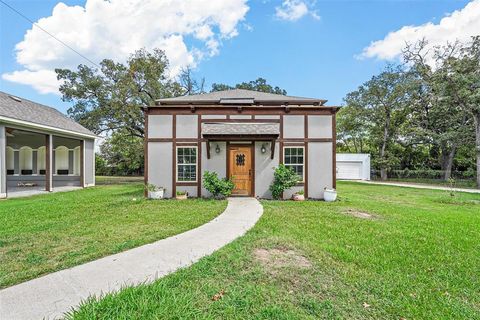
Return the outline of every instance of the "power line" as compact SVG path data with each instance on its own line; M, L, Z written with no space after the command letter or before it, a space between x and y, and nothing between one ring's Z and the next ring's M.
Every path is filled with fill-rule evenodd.
M17 14L38 28L63 45L71 50L90 63L99 68L101 68L98 64L94 62L76 50L58 38L43 28L33 21L16 9L11 6L7 3L2 0L0 0L0 2Z

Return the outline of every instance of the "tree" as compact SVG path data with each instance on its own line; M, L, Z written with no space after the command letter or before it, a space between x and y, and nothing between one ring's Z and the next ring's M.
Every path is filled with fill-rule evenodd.
M456 104L470 116L473 121L475 132L476 168L476 186L480 188L480 36L474 36L470 42L461 46L458 55L452 56L445 59L443 67L444 68L443 79L446 91Z
M428 49L427 42L423 40L412 45L408 44L404 50L404 60L411 65L409 72L414 80L411 97L412 114L409 120L410 136L414 141L432 145L440 150L440 165L443 172L443 178L447 181L451 176L454 158L459 147L469 142L471 120L466 113L458 104L448 88L448 81L444 81L450 72L445 62L458 53L459 42L442 47L435 48L433 55Z
M277 94L285 95L287 94L286 90L282 89L277 86L273 87L272 85L268 84L266 79L260 77L255 80L247 82L243 82L234 86L234 87L224 84L213 83L211 92L217 91L221 91L235 89L243 89L263 92Z
M74 104L68 111L69 116L97 134L107 134L120 130L128 132L131 136L144 137L144 119L142 108L152 105L156 99L170 97L183 94L185 90L177 83L167 79L168 61L163 51L156 49L151 52L141 49L132 54L124 64L108 59L103 60L100 64L100 70L80 64L76 71L65 69L56 69L57 78L64 82L60 87L63 101L73 102Z
M399 129L405 120L407 112L408 86L408 74L403 71L400 67L389 66L385 71L363 84L355 91L348 94L345 99L346 104L349 109L357 110L363 118L353 131L358 131L359 127L364 126L361 130L366 130L373 150L375 150L373 160L375 165L380 168L381 177L382 181L387 179L387 171L395 164L399 161L394 152L394 143L399 136Z
M100 147L100 155L104 160L104 167L110 169L110 174L119 175L140 175L143 173L144 163L143 139L139 137L132 135L125 130L117 130L108 138L104 141Z

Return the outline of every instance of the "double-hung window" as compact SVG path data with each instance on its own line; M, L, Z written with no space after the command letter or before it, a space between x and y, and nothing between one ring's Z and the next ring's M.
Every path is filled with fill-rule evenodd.
M284 165L289 168L290 168L298 175L301 182L305 181L304 180L304 147L285 147L284 150Z
M177 182L197 182L197 147L177 147Z

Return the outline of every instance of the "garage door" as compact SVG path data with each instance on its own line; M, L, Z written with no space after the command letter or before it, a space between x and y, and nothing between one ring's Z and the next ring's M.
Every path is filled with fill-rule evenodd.
M342 162L337 162L337 179L352 180L358 180L362 179L362 162L349 162L346 161Z

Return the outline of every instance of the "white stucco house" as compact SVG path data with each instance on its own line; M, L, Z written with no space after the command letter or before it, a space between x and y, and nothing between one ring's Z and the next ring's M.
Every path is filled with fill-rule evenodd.
M60 112L56 109L5 93L0 91L0 197L4 198L28 190L30 194L43 191L55 191L56 188L68 187L86 187L95 185L95 165L94 146L96 135Z
M303 189L307 198L322 199L324 188L336 187L335 143L336 139L336 117L337 107L325 105L326 100L321 99L297 97L237 89L211 93L156 100L156 104L145 109L145 182L166 188L165 194L167 198L175 195L177 191L187 191L191 197L199 197L208 196L208 192L202 187L202 177L205 170L218 172L219 176L232 178L235 185L233 196L254 196L262 198L271 198L269 187L273 179L274 168L282 163L291 168L299 175L301 182L283 195L288 199L293 193Z

